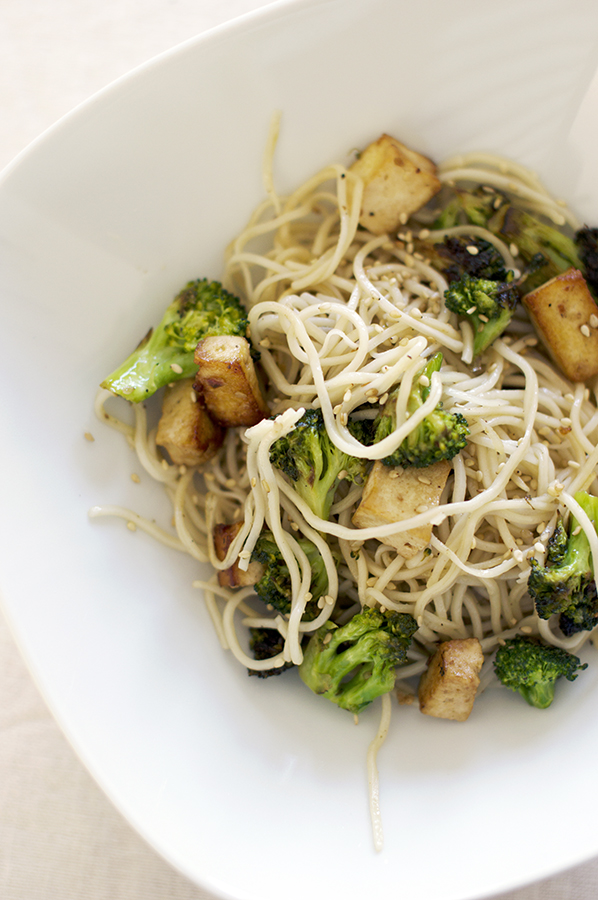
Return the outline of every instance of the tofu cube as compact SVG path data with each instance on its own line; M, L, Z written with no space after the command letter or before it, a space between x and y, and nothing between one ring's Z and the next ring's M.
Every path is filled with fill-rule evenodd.
M442 187L436 175L436 166L430 159L410 149L389 135L383 134L377 141L369 145L351 167L351 171L363 178L364 188L360 224L375 235L396 231L406 218L426 204Z
M398 522L410 518L427 509L438 505L452 466L449 461L443 460L425 468L403 468L385 466L381 461L376 461L367 479L360 504L353 515L352 522L357 528L366 528ZM414 528L384 537L381 541L396 548L398 554L408 560L428 546L432 532L431 524Z
M247 570L240 569L236 560L229 568L218 572L219 586L233 588L256 584L263 575L264 567L261 563L254 561L250 562ZM221 561L225 559L228 549L242 527L242 522L228 525L224 524L216 525L213 533L216 556Z
M232 336L213 336L205 338L198 343L195 353L195 362L199 367L194 384L195 389L203 398L210 416L223 427L252 426L271 414L263 397L252 358L248 341L244 337Z
M161 417L159 421L156 439L157 444L165 449L175 465L198 466L212 458L218 451L224 441L224 430L211 419L200 399L195 400L192 385L193 379L184 379L165 389L163 400Z
M540 338L556 364L570 381L582 382L598 374L598 329L589 327L590 317L598 318L598 307L580 271L572 267L524 296L523 302Z
M484 660L480 643L476 637L449 641L440 643L436 651L430 659L426 672L421 676L418 692L421 712L430 716L458 721L465 721L471 713L479 684L479 674Z

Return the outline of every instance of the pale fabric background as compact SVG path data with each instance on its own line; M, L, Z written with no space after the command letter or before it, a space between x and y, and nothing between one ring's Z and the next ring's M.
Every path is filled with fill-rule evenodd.
M18 653L4 621L0 619L0 900L212 900L212 896L192 885L167 865L137 836L96 787L71 750L49 714ZM27 144L61 116L103 86L158 53L206 29L266 4L265 0L0 0L0 167L4 166ZM598 896L598 859L556 878L503 896L500 900L595 900Z

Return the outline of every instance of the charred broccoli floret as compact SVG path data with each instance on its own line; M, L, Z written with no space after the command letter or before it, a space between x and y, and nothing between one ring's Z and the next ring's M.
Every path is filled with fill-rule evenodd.
M518 299L518 288L513 284L472 277L466 274L459 281L453 282L445 292L445 303L447 308L470 322L474 332L473 352L475 357L484 351L507 327L512 317L514 308Z
M278 655L282 652L284 644L284 640L280 634L276 629L258 628L249 628L250 637L249 642L250 649L255 659L260 660L268 659ZM281 666L258 670L252 669L247 669L249 676L256 676L260 678L265 678L281 674L285 670L294 666L292 662L286 662Z
M598 228L591 228L584 226L575 234L575 242L582 265L582 271L588 284L595 296L598 296Z
M563 677L570 681L576 680L579 671L587 668L587 664L581 664L580 659L563 649L543 644L532 638L517 636L507 640L497 651L494 662L494 668L497 676L503 685L514 691L518 691L530 705L542 709L549 707L554 699L555 686L558 679Z
M510 274L505 267L504 259L492 243L478 237L446 236L442 242L435 245L443 271L449 281L458 281L465 273L473 278L478 278L501 282L510 281Z
M568 636L585 630L592 630L598 623L598 595L593 571L591 550L586 534L571 514L568 533L560 520L547 547L546 566L541 566L535 558L531 559L531 569L528 581L528 590L540 618L547 619L559 613L559 626L564 634ZM575 499L596 527L598 523L598 498L583 492L577 492Z
M271 606L283 615L290 613L292 600L292 590L290 573L283 556L271 532L264 530L258 539L252 553L251 559L262 564L264 568L262 576L254 586L255 591L264 603ZM309 589L312 597L306 606L304 617L307 622L313 620L320 612L316 602L328 591L328 578L323 559L316 546L306 538L299 538L296 540L307 556L312 570L312 581Z
M293 483L294 488L299 495L310 507L314 514L325 520L328 518L341 473L347 481L354 482L365 478L367 473L367 460L356 458L341 451L331 440L326 429L321 409L307 410L288 434L275 441L271 446L270 457L272 464L283 472Z
M387 466L417 467L421 468L429 466L443 459L450 460L466 446L469 429L466 419L459 413L448 413L439 405L421 421L409 434L394 452L381 461ZM415 376L407 403L407 411L411 417L425 402L429 394L432 374L441 368L443 357L442 353L437 353L432 357L424 368ZM375 442L381 441L396 429L396 400L398 391L393 391L375 422Z
M353 713L358 713L377 697L389 692L394 687L396 676L395 669L406 661L408 649L417 627L415 620L408 614L389 611L383 613L378 610L366 608L340 627L328 621L313 634L305 650L303 661L299 667L299 673L304 683L314 691Z
M247 324L246 313L238 298L226 291L219 282L201 279L188 283L169 305L159 325L150 331L128 358L102 382L101 386L133 402L139 402L145 400L161 387L175 381L193 376L198 368L194 361L194 352L199 341L207 336L228 335L246 336Z
M573 238L564 233L555 226L543 222L529 213L513 206L509 206L504 215L500 227L496 227L495 234L509 244L515 244L523 261L529 263L540 255L544 258L544 264L538 267L535 273L529 277L526 283L526 290L530 291L571 267L581 269L581 261Z

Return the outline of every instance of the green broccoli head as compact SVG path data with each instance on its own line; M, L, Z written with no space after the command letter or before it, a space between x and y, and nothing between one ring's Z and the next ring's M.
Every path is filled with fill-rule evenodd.
M264 529L256 543L250 559L261 563L264 568L262 576L254 586L255 591L264 603L271 606L281 614L286 615L290 613L292 601L292 587L290 573L281 552L271 532ZM304 615L305 621L312 621L320 612L317 602L328 591L328 577L323 559L316 546L306 538L299 538L298 543L308 558L312 571L310 590L312 597L307 603Z
M512 317L514 308L518 300L518 288L513 284L505 282L497 282L489 279L473 278L465 273L460 280L452 283L445 292L445 303L447 308L461 316L471 324L474 334L473 352L475 357L484 351L507 327Z
M441 460L450 460L466 446L469 429L466 419L459 413L449 413L439 405L414 428L394 452L382 460L383 464L388 466L417 467L421 468L429 466ZM424 368L415 376L407 404L407 410L410 416L422 406L429 394L431 377L433 373L441 368L443 357L442 353L437 353L432 357ZM396 404L397 390L391 394L374 423L374 441L379 442L396 430ZM419 383L421 378L425 384Z
M396 679L396 668L405 663L412 637L418 626L411 615L392 611L382 612L375 609L365 608L340 627L329 621L320 627L309 640L299 671L301 678L311 690L353 713L358 713L376 698L392 690Z
M587 664L582 665L578 657L560 648L543 644L531 638L517 636L507 640L497 651L494 662L494 667L497 677L503 685L514 691L518 691L530 705L543 709L551 705L554 698L555 686L558 679L563 677L570 681L575 680L579 671L587 668Z
M454 196L446 205L433 224L433 229L445 229L460 225L471 224L482 227L488 227L492 220L504 205L509 205L506 197L493 189L483 186L472 190L456 189Z
M494 229L495 233L508 244L516 244L521 258L527 263L542 255L544 265L538 267L536 272L527 279L526 290L531 291L548 280L560 274L570 267L581 269L581 262L574 239L552 225L544 222L525 211L510 205L504 211L502 221L498 220Z
M559 625L564 634L568 636L586 630L591 630L598 625L598 597L593 571L591 549L585 533L571 514L568 533L562 522L558 523L547 548L546 565L542 567L535 558L531 559L531 569L528 581L528 591L534 602L539 618L548 619L555 614L559 614ZM583 492L578 492L574 497L595 526L598 522L598 498Z
M325 427L323 415L319 408L306 411L289 433L275 441L271 446L270 457L272 464L283 472L293 483L294 488L315 514L327 521L341 474L345 480L355 482L364 479L367 473L367 460L356 458L341 451L330 439Z
M144 401L162 386L194 375L198 368L194 361L194 351L199 341L207 336L226 335L245 335L247 328L246 312L237 297L227 292L220 283L201 279L188 283L168 307L159 325L148 334L128 358L102 382L101 386L133 402Z

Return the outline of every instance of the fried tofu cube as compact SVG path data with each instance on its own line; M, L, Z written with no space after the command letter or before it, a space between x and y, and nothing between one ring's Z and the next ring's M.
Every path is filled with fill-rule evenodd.
M357 528L366 528L403 521L439 504L447 479L452 467L449 461L443 460L425 468L403 468L385 466L381 461L376 461L367 479L360 504L353 515L352 522ZM429 524L384 537L383 542L396 548L399 555L408 560L429 545L433 527Z
M364 190L360 220L360 224L374 234L395 232L406 218L426 204L442 187L436 175L436 166L430 159L410 149L389 135L383 134L377 141L369 145L351 167L351 171L360 176L364 183Z
M195 362L199 367L194 383L195 390L203 397L210 416L223 427L253 426L270 414L259 384L248 341L244 337L232 336L213 336L205 338L198 343L195 353Z
M256 584L262 576L264 571L264 566L255 560L250 562L247 570L240 569L236 560L229 568L218 572L219 586L233 588ZM224 560L230 546L242 527L242 522L228 525L224 524L216 525L213 533L216 556L220 561Z
M421 677L418 692L421 712L430 716L464 722L469 716L472 710L480 680L479 675L484 659L480 643L477 638L468 638L441 642L430 660L427 669Z
M222 445L225 431L211 419L202 402L196 398L192 386L193 379L184 379L166 388L164 393L161 417L159 421L156 439L156 443L167 451L174 465L199 466L212 458Z
M590 327L590 318L598 322L598 307L581 272L575 268L571 268L524 296L523 301L539 336L556 364L570 381L582 382L598 374L598 329Z

